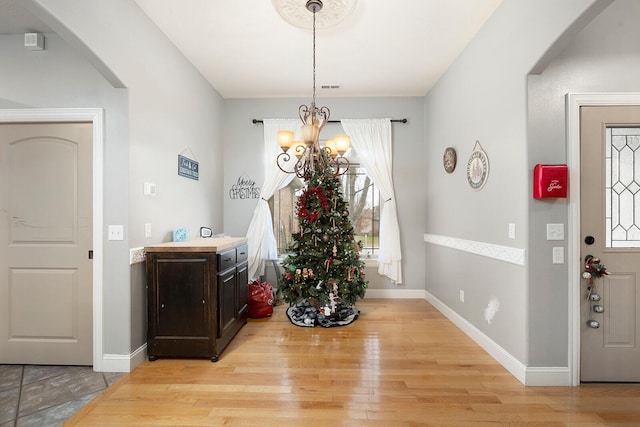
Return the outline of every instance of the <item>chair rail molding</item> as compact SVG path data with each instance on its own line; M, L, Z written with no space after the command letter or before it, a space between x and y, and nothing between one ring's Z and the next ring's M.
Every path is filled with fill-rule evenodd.
M523 249L475 241L440 235L424 233L424 240L425 242L479 255L521 266L526 266L525 250Z

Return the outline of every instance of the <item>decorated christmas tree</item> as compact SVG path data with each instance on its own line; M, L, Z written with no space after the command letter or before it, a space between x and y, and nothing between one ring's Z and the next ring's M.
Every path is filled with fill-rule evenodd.
M311 320L317 322L328 317L339 320L347 314L346 309L350 307L352 311L356 300L364 296L367 283L365 279L364 264L359 258L361 242L355 242L353 227L349 219L348 205L343 198L341 180L335 176L333 168L326 168L307 177L305 189L298 199L296 212L299 224L298 230L293 233L289 248L290 255L283 261L284 273L278 287L285 301L291 306L298 304L303 306L307 314L312 313ZM326 152L320 149L320 155L325 163L329 163ZM321 319L313 316L314 311ZM306 321L307 324L315 322Z

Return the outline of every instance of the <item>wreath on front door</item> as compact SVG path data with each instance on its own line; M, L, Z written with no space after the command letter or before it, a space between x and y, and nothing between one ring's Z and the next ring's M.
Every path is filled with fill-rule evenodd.
M585 270L581 276L587 281L587 295L586 299L590 302L590 318L587 322L587 326L596 329L600 327L600 322L594 318L596 313L604 313L604 307L601 301L601 295L597 292L594 280L608 274L607 270L605 265L601 263L599 258L588 255L585 258Z

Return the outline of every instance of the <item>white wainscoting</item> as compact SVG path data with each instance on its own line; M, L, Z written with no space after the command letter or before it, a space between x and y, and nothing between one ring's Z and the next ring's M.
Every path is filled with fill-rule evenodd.
M514 264L522 266L525 266L525 250L523 249L480 242L433 234L424 234L424 241L428 243L434 244L475 254Z

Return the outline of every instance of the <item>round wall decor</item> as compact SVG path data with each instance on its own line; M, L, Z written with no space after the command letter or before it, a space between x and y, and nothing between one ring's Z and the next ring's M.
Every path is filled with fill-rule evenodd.
M457 161L457 157L455 149L452 147L446 147L443 157L443 164L444 168L447 173L452 173L455 169Z
M489 164L488 157L477 140L472 153L471 154L467 166L467 179L470 186L476 191L481 189L485 184L488 178L489 172Z

